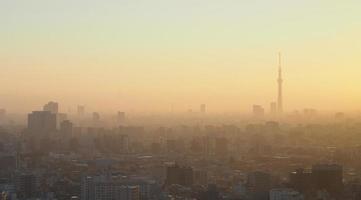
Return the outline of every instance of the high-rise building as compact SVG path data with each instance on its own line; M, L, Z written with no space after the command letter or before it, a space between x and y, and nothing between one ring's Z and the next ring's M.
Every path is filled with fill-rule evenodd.
M48 111L52 113L56 113L54 114L58 113L58 103L56 102L51 101L49 102L43 106L43 111Z
M77 113L79 116L83 116L85 113L85 106L79 105L77 107Z
M339 165L333 164L316 164L318 165L313 165L311 170L298 169L290 174L290 185L294 188L301 192L308 193L306 192L320 190L327 191L331 196L336 197L342 193L343 189L343 167Z
M271 102L270 105L270 113L273 117L274 116L277 114L277 103L275 102Z
M35 175L30 173L20 172L18 172L15 176L15 185L18 196L22 199L29 199L37 197L37 189L38 191L37 184L37 179Z
M92 117L92 118L94 122L98 122L100 119L100 114L97 112L93 112Z
M5 117L6 113L6 110L4 109L0 109L0 118L1 118Z
M205 192L204 191L200 199L201 200L216 200L220 199L220 195L217 187L215 184L210 184Z
M279 63L278 64L278 77L277 81L278 85L278 96L277 100L278 114L280 114L280 116L283 112L283 94L282 85L283 81L282 76L281 59L281 53L279 53L278 58Z
M4 109L0 109L0 124L4 123L6 118L6 110Z
M343 188L343 167L339 165L333 164L319 164L317 165L313 165L312 168L312 172L313 182L315 185L316 189L321 190L325 190L329 193L333 195L338 195L342 192Z
M57 125L56 114L52 113L49 111L33 111L32 113L28 114L28 130L33 134L48 134L56 130Z
M140 186L135 184L120 180L118 180L110 176L87 176L83 177L81 187L81 199L84 200L140 200Z
M345 119L345 114L342 112L339 112L335 113L335 118L336 120L340 120Z
M258 105L253 105L253 115L258 118L261 117L265 116L264 115L264 108L262 106Z
M275 189L271 189L270 192L270 200L304 200L304 196L297 191L294 190L289 188L277 188Z
M68 117L66 113L58 113L56 114L57 124L57 128L59 128L61 123L66 120L67 120Z
M73 131L73 124L72 122L68 120L65 120L61 122L60 125L60 132L63 134L67 136L71 136Z
M194 183L200 185L207 185L208 183L208 175L206 170L194 170L193 173Z
M200 112L204 114L206 113L206 105L205 104L201 104L200 107Z
M290 184L292 187L293 188L301 192L311 191L314 186L313 185L312 177L312 173L310 170L306 170L301 168L300 169L296 169L296 170L290 173Z
M193 185L193 169L190 167L182 167L176 164L175 165L167 167L166 176L166 184L169 185L176 184L184 186L189 187Z
M305 108L303 111L303 112L306 118L307 116L308 119L313 118L317 115L317 110L310 108Z
M125 112L118 111L116 117L117 122L120 123L124 123L126 117Z
M226 157L228 154L228 142L227 138L221 137L217 138L216 137L215 146L215 152L216 156L221 157Z
M269 198L269 191L271 187L271 178L270 174L263 172L257 171L255 172L249 173L247 179L247 186L251 196L253 200L268 200Z

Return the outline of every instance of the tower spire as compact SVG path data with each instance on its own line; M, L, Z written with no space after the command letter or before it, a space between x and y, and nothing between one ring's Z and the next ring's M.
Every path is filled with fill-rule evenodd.
M283 111L283 107L282 92L282 85L283 81L282 76L281 59L281 52L279 52L278 55L278 80L277 78L278 86L278 103L277 101L278 107L278 113L281 115Z

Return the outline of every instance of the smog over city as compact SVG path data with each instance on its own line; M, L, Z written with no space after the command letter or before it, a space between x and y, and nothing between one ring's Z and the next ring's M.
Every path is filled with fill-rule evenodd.
M361 9L361 1L351 0L347 1L233 0L33 0L0 0L0 200L361 200Z

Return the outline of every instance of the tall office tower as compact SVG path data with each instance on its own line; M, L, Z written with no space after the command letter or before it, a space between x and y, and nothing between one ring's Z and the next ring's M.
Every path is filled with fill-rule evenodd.
M250 199L259 200L268 200L269 198L269 191L271 187L271 178L270 174L263 172L257 171L255 172L249 173L247 179L247 186L249 191L252 198Z
M216 156L220 157L224 157L223 158L227 156L228 154L228 142L227 138L223 137L219 137L221 138L216 138L215 145L215 152Z
M253 115L258 118L261 117L265 116L264 115L264 108L262 106L258 105L253 105Z
M205 104L201 104L200 107L200 112L204 114L205 112L206 114L206 105Z
M0 118L5 117L6 114L6 110L4 109L0 109Z
M275 102L271 102L270 105L270 114L273 116L277 114L277 103Z
M82 178L81 185L81 200L91 200L95 199L94 189L95 185L94 177L88 176L86 176Z
M168 185L176 184L188 187L191 187L193 184L193 169L190 167L183 167L179 166L176 164L177 165L167 167L166 176L166 185L170 186Z
M280 114L280 116L283 112L283 96L282 85L283 81L282 76L281 59L281 53L279 53L278 58L279 63L278 68L278 80L277 78L278 86L278 97L277 101L278 109L278 114Z
M61 123L66 120L67 120L68 116L67 118L67 114L63 113L58 113L56 114L57 124L57 128L59 128Z
M300 192L305 193L311 190L312 190L313 186L312 174L311 170L306 170L302 168L300 168L290 173L289 178L290 182L290 186Z
M100 114L97 112L93 112L92 117L92 118L94 122L98 122L100 119Z
M83 116L85 113L85 106L79 105L77 107L77 113L79 116Z
M219 200L220 198L220 194L218 190L217 185L213 184L209 184L207 190L201 194L201 198L199 199L204 200Z
M4 109L0 109L0 124L4 123L6 118L6 110Z
M18 197L21 199L31 199L36 197L38 189L37 185L37 179L35 175L30 173L18 172L15 176L15 185Z
M52 113L49 111L33 111L32 113L28 114L28 130L33 134L41 135L44 134L48 134L56 130L57 125L56 114Z
M116 119L118 123L123 123L125 120L125 112L118 111L117 114Z
M43 111L48 111L52 113L58 113L58 103L56 102L51 101L49 102L43 106Z
M322 190L322 189L327 191L330 195L336 196L340 195L343 190L343 167L339 165L333 164L320 164L318 165L313 165L312 168L312 174L313 182L315 185L316 189Z
M68 120L65 120L61 122L60 125L60 132L63 134L67 136L71 136L73 131L73 124L72 122Z

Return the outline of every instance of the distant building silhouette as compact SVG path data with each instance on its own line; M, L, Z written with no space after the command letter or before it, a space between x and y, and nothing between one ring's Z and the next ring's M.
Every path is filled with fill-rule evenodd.
M262 106L258 105L253 105L253 113L254 117L255 117L259 118L264 116L264 108Z
M78 116L83 116L85 113L85 106L79 105L77 107L77 112Z
M6 114L6 110L4 109L0 109L0 118L5 116Z
M226 157L228 154L228 142L227 138L223 137L219 137L221 138L216 138L215 145L215 152L216 156L221 157L227 158Z
M68 117L66 113L58 113L56 114L57 122L57 128L59 128L61 123L66 120L67 120Z
M6 110L4 109L0 109L0 124L4 122L6 117Z
M33 111L32 113L28 114L28 129L31 133L36 134L48 134L51 132L56 131L57 124L56 115L57 114L52 113L49 111Z
M339 165L333 164L316 164L318 165L313 165L311 170L298 169L290 174L290 182L291 186L301 192L317 191L318 190L326 191L334 197L338 196L342 193L343 189L343 167Z
M175 165L167 167L166 176L166 184L169 185L176 184L184 186L189 187L193 185L193 169L190 167L182 167L175 164Z
M206 114L206 105L205 104L201 104L200 107L200 112L204 114L205 112Z
M343 167L339 165L333 164L317 164L319 165L314 165L312 166L312 170L313 182L315 183L316 189L321 190L325 190L330 194L331 194L335 196L340 195L343 189Z
M317 110L310 108L305 108L303 111L303 113L305 116L306 117L309 119L315 117L317 114Z
M56 102L51 101L49 102L43 106L43 111L48 111L55 114L58 113L58 103Z
M118 111L116 117L117 122L120 123L124 123L126 116L125 112Z
M335 119L338 120L345 119L345 114L342 112L338 112L336 113L335 114Z
M19 172L15 175L15 184L17 193L21 199L31 199L37 197L38 188L37 185L37 179L35 175L31 173Z
M100 121L100 114L97 112L93 112L92 117L93 121L96 122Z
M270 113L273 117L274 116L277 114L277 103L275 102L271 102L270 105Z
M60 125L60 132L65 135L67 136L71 136L73 131L73 123L68 120L65 120L61 122Z
M271 187L271 178L270 174L263 172L257 171L255 172L249 173L247 179L247 185L249 192L250 190L251 199L254 200L268 200L269 198L269 191Z
M204 191L200 199L201 200L219 200L220 198L220 194L218 190L217 185L214 184L210 184L205 192Z

